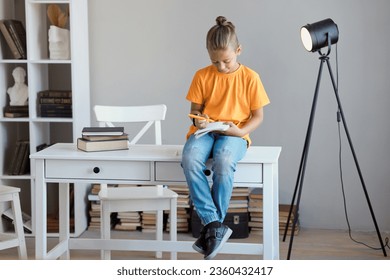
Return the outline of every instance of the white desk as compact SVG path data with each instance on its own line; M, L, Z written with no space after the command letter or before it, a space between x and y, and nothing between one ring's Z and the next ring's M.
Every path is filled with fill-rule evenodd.
M106 249L108 243L119 250L143 250L145 244L141 241L133 242L129 240L109 240L74 238L70 238L69 229L69 183L148 184L171 185L182 185L187 184L180 164L182 145L139 145L131 146L129 150L89 153L77 150L75 144L57 144L29 156L34 160L35 170L35 202L33 208L36 250L36 259L44 259L69 258L69 249L89 249L93 250ZM263 243L254 244L227 242L220 253L263 255L263 259L279 259L279 228L278 205L278 160L282 147L259 147L251 146L246 155L238 164L235 176L235 186L263 188ZM47 190L47 183L59 183L59 215L60 221L59 244L49 252L47 252L46 214ZM165 241L145 240L146 243L156 242L153 250L184 252L194 252L191 246L193 242L185 241Z

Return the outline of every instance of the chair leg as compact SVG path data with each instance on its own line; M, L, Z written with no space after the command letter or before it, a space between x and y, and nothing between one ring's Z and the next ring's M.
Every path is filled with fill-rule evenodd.
M13 214L15 218L14 228L15 226L15 234L17 235L19 246L18 245L18 250L19 258L25 260L27 259L27 254L25 238L23 225L21 207L19 197L19 193L14 193L13 196L12 203L11 201Z

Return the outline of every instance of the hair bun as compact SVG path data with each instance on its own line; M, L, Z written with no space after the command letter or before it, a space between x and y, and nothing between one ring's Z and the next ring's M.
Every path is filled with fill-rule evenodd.
M216 18L216 22L218 26L226 26L230 27L234 29L234 25L223 16L219 16Z

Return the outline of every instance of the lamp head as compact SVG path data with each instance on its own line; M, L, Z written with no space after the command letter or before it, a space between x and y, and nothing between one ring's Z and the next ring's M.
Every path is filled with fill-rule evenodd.
M333 21L333 20L329 18L324 20L314 23L303 26L300 31L301 35L301 39L304 46L306 50L311 52L315 52L326 46L330 47L330 45L338 42L338 37L339 33L337 25Z

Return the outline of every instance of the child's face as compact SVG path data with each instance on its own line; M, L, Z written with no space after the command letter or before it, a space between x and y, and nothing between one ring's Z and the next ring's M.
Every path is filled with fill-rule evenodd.
M231 73L237 70L239 66L238 62L237 61L237 57L240 53L241 51L241 47L239 47L235 50L230 47L226 48L228 49L222 50L209 51L210 60L215 67L217 67L218 71L225 74Z

